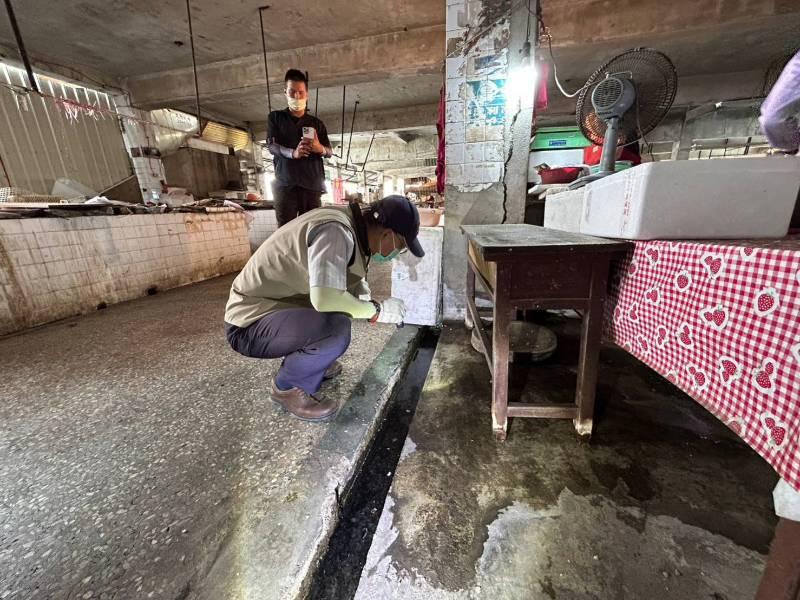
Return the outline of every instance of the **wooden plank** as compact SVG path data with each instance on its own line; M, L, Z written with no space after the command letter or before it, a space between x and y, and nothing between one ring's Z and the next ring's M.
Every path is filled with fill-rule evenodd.
M483 274L479 269L472 261L468 261L468 263L473 272L476 276L481 285L488 294L492 297L492 301L494 302L495 291L494 288L489 281L485 278Z
M467 241L468 257L473 263L476 269L476 272L480 274L483 280L489 283L492 290L495 286L497 265L493 262L487 262L481 255L480 251L474 243L475 242Z
M538 310L565 309L586 310L589 305L589 298L552 298L548 299L534 298L514 298L513 303L516 308L520 310Z
M466 283L466 297L468 301L468 305L466 313L465 323L468 329L474 329L474 322L472 318L472 310L469 304L469 300L472 299L474 305L475 293L475 276L474 272L469 264L470 261L468 259L468 265ZM477 305L474 310L477 314ZM480 319L478 314L478 316L478 322Z
M507 412L509 417L548 418L556 418L575 419L578 413L577 407L573 405L557 404L535 404L516 402L509 402Z
M595 237L531 225L504 224L500 225L464 225L462 229L470 241L474 242L483 258L490 261L505 259L511 259L515 257L556 253L581 254L603 252L620 252L626 250L632 245L628 242Z
M511 282L510 293L513 300L532 296L537 299L558 298L589 298L592 266L592 259L584 255L557 255L551 254L544 257L536 257L529 260L519 260L514 265L514 274Z
M487 362L489 369L491 375L493 372L492 343L480 317L477 307L474 300L474 294L467 294L467 309L475 329L480 337L483 348L483 355ZM472 288L474 292L474 271L471 264L468 270L468 282L471 275L473 279Z

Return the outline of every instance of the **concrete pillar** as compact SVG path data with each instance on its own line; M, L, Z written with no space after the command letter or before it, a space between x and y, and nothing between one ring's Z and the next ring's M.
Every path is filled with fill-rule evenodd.
M509 0L447 0L446 33L447 37L446 68L446 218L443 259L444 265L443 305L445 319L463 319L465 309L466 247L460 228L462 224L514 223L523 221L527 180L527 162L535 84L533 80L533 49L525 53L529 19L532 46L536 28L535 18L528 11L527 3L513 3Z
M390 176L384 175L383 184L383 196L387 196L395 193L395 181L394 177Z
M161 194L161 181L165 179L162 161L156 152L156 142L155 129L150 122L149 113L131 106L130 99L127 95L116 95L114 99L118 112L122 115L132 117L138 120L121 119L124 141L132 162L142 195L144 201L158 202Z

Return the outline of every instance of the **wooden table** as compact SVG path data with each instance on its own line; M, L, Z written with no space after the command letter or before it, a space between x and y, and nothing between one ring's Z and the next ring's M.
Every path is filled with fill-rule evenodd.
M531 225L476 225L461 227L468 239L467 298L469 317L480 336L493 381L492 415L494 434L499 441L506 440L508 417L572 418L579 435L591 435L598 359L602 329L603 307L611 258L630 249L630 243L565 232ZM583 318L575 405L508 402L509 325L515 320L517 309L573 309L583 312ZM491 342L479 316L475 301L475 287L476 277L493 300L493 330Z

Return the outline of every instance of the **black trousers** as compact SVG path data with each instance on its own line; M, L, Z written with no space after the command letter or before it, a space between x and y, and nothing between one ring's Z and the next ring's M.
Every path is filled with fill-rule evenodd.
M346 352L351 342L351 319L342 313L320 313L313 309L298 308L279 310L265 316L243 329L225 322L225 331L228 342L235 351L250 358L285 358L277 375L277 381L288 387L297 387L312 395L319 390L326 370L333 362Z
M299 187L285 187L276 185L273 189L274 193L274 206L278 227L281 227L298 216L310 211L321 206L321 192Z

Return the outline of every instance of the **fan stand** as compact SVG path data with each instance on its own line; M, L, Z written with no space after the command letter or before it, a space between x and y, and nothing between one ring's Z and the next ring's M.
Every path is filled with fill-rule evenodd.
M568 190L573 190L578 189L590 183L615 173L615 168L617 144L619 133L620 117L612 117L607 120L607 126L602 149L601 159L599 165L599 172L577 179L568 186Z

